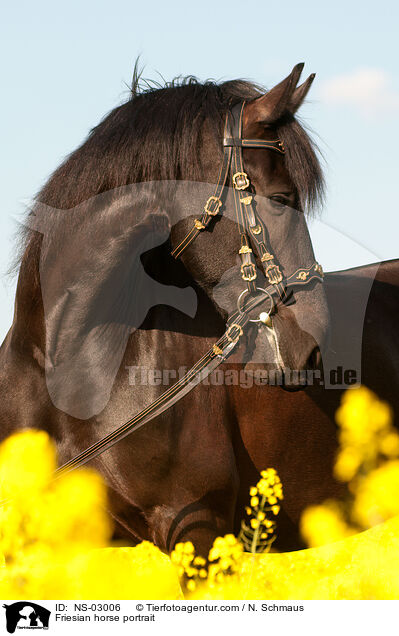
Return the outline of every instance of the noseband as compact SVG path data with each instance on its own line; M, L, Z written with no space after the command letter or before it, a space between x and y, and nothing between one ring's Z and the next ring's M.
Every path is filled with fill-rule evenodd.
M97 456L131 433L158 416L177 402L227 359L243 335L249 322L262 322L268 326L272 325L270 315L276 311L278 303L286 303L294 290L315 280L323 281L323 269L316 261L309 267L300 268L288 277L284 277L269 245L267 229L253 206L253 194L249 192L250 180L244 170L242 148L256 148L268 150L284 155L285 149L281 140L242 139L242 119L245 102L241 102L226 113L223 142L223 160L214 193L206 201L201 218L195 220L192 228L178 246L173 249L172 254L177 259L209 225L214 217L221 214L225 202L228 178L233 186L234 204L240 239L241 278L247 284L237 299L237 309L228 319L225 332L207 353L177 382L152 403L115 430L60 467L56 472L57 476L73 470ZM254 256L254 251L262 266L266 286L262 286L258 279L258 273ZM258 318L250 318L252 312L269 300L267 311L261 311Z

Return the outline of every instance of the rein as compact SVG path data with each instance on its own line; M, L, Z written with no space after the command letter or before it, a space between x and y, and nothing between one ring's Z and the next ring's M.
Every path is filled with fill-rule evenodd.
M86 449L57 469L55 477L68 473L101 454L135 430L146 424L178 402L222 363L227 359L239 342L249 322L261 322L271 328L272 324L270 316L275 311L278 302L285 303L294 290L315 280L323 281L323 270L316 261L309 268L300 268L288 277L284 278L269 246L267 229L253 206L253 196L248 191L250 181L243 168L242 148L256 148L265 149L284 154L285 150L282 142L277 140L242 139L242 119L245 102L241 102L226 113L223 142L224 152L218 180L213 194L207 200L201 218L195 220L192 228L181 242L171 253L177 259L221 211L227 181L229 174L233 185L234 203L240 239L241 278L247 285L237 299L237 310L227 320L225 332L205 355L179 380L152 403L109 434ZM257 272L253 249L261 262L265 279L269 282L266 288L257 286ZM267 300L269 301L268 311L262 311L257 319L250 319L251 311L257 308Z

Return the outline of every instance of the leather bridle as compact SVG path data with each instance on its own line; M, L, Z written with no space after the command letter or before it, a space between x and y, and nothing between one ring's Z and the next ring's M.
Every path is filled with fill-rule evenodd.
M225 360L236 347L249 322L262 322L271 327L271 315L276 309L278 303L285 303L295 289L308 284L314 280L323 281L323 270L316 261L309 267L300 268L288 277L284 277L271 251L268 240L267 228L253 206L253 195L249 193L250 181L244 170L242 152L242 148L253 148L266 149L283 155L285 151L283 143L279 140L242 139L242 119L245 102L241 102L226 113L223 142L224 154L218 180L214 191L205 204L201 218L195 220L192 228L171 254L177 259L202 232L206 230L214 217L222 212L229 174L233 188L234 204L240 238L241 276L246 286L237 299L237 309L227 320L225 332L206 354L181 378L152 403L115 430L89 447L59 468L56 472L56 476L69 472L91 460L131 433L158 416L177 402L203 380ZM268 284L265 288L257 284L258 276L253 248L262 266L264 276ZM257 319L250 318L252 312L267 301L270 303L267 311L262 311Z

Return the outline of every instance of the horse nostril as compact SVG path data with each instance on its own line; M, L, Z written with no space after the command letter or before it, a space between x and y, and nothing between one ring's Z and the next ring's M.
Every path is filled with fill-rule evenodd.
M308 369L316 369L320 368L322 359L321 358L321 354L320 350L318 346L315 346L312 351L309 357L306 365Z

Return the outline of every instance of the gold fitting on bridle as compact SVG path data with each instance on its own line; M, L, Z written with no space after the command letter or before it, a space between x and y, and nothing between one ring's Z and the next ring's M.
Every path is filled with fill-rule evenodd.
M305 271L303 270L298 273L296 277L299 280L306 281L308 276L309 276L310 272L309 271Z
M250 183L248 177L248 175L244 172L236 172L232 177L233 184L236 190L243 190L249 187Z
M283 278L282 274L278 266L274 263L270 263L265 269L265 274L271 284L275 285L281 282Z
M247 245L244 245L240 248L239 253L240 254L245 254L252 253L252 249L248 246Z
M267 252L266 252L262 255L261 260L262 262L266 262L272 260L273 260L274 256L271 254Z
M245 263L243 264L242 264L240 269L241 271L242 279L247 282L250 282L256 279L257 275L256 272L256 268L254 264L252 263ZM246 273L244 268L249 268L250 272Z
M217 215L222 204L222 203L221 199L215 196L210 196L207 201L204 207L204 210L208 215L215 216Z
M322 266L318 263L316 262L314 266L314 271L320 275L322 279L323 277L324 279L324 272Z
M250 228L251 232L255 235L257 235L261 233L261 226L258 224Z
M213 351L214 355L223 355L223 350L216 344L214 344L213 347Z
M201 230L205 229L205 225L198 219L195 219L194 224L195 228L199 230Z
M240 198L240 202L245 205L247 205L251 204L252 200L253 197L250 195L247 196L242 198Z
M233 343L237 342L239 339L243 334L243 330L241 326L235 323L231 324L226 332L226 336L229 341ZM230 335L232 330L236 329L238 331L237 332L236 336L232 336Z

